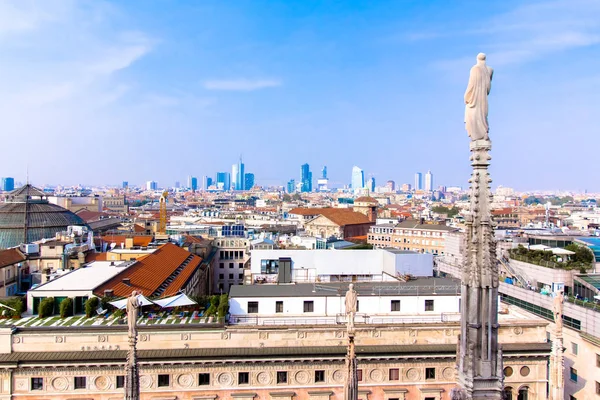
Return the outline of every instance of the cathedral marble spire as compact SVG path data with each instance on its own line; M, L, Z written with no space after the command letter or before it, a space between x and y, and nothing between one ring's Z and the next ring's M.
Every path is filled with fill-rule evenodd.
M457 359L458 367L458 388L453 397L457 399L501 399L503 386L502 354L498 342L498 269L496 261L493 221L491 215L491 180L488 170L490 159L491 142L487 133L487 96L490 88L492 75L491 68L485 66L485 55L481 54L477 57L478 63L472 70L465 99L466 107L466 127L470 137L471 164L473 169L470 181L470 208L466 219L465 248L465 259L462 267L461 288L461 331L459 339ZM471 94L478 93L475 113Z

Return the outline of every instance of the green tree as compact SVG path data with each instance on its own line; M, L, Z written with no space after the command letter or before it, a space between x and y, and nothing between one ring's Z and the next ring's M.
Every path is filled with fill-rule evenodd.
M40 318L45 318L53 315L54 313L54 299L53 297L49 297L44 299L39 303L38 312Z
M73 315L73 299L68 297L61 301L59 307L60 318L65 318Z
M25 309L25 306L22 298L18 297L16 298L11 298L4 300L0 301L3 304L11 308L11 309L7 308L3 308L3 315L13 318L20 318Z
M90 297L85 303L85 308L86 318L90 318L95 315L99 304L100 304L100 300L96 297Z

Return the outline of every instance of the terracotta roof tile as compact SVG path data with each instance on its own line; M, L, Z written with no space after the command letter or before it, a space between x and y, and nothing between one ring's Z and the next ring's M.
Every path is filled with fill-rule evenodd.
M352 209L334 208L323 208L319 214L340 226L359 224L372 223L367 216L361 213L350 210Z
M102 236L102 240L107 243L116 243L117 247L120 247L122 243L124 245L126 240L130 236L122 235L106 235ZM133 246L140 246L144 247L148 246L150 242L152 242L154 236L144 235L135 235L137 236L132 236L133 240Z
M180 291L199 266L203 259L173 244L169 243L162 246L153 253L137 260L133 265L100 286L95 291L95 295L102 296L106 290L113 290L115 297L125 297L130 295L134 289L146 296L152 296L167 279L174 274L187 259L189 261L162 293L159 297L166 297L175 294ZM129 285L122 282L125 277L130 279Z
M359 202L378 203L376 199L372 197L368 196L364 196L354 199L354 203Z
M5 250L0 250L0 268L15 264L16 263L25 261L26 257L16 248L13 248Z

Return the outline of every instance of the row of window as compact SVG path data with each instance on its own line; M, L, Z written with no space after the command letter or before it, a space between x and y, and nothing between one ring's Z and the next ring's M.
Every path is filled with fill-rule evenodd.
M418 236L441 237L446 237L446 232L442 232L420 231L405 231L397 230L390 228L382 228L372 227L370 233L394 234L398 235L411 236Z
M228 279L231 280L235 280L233 272L228 275ZM242 273L238 274L238 280L243 280L244 273ZM221 280L225 279L225 275L223 274L219 274L219 280Z
M412 239L400 238L394 238L393 241L395 243L417 244L437 246L442 246L444 243L441 241L436 240L416 239ZM384 236L368 235L368 240L377 240L381 241L392 242L392 237L388 236Z
M219 253L219 258L223 260L242 259L244 258L244 251L231 251L221 250Z
M44 377L31 377L31 390L44 390ZM87 388L87 377L73 377L73 385L74 389L78 390ZM168 374L158 374L157 387L169 387L171 382L171 376ZM206 385L210 385L210 373L200 373L198 376L198 385L202 386ZM125 376L121 375L116 377L116 388L124 388L125 384Z
M219 267L220 269L224 269L225 267L225 263L219 263ZM231 262L229 264L229 268L232 269L235 267L235 263ZM238 263L238 268L243 269L243 263Z
M254 314L259 313L259 301L249 301L247 305L247 314ZM303 302L303 312L308 313L314 312L314 301L308 300ZM390 300L390 311L395 312L401 312L401 304L400 300ZM425 311L434 311L434 299L424 300L424 307ZM275 313L283 313L283 301L276 301L275 306ZM357 301L357 312L359 309L360 301Z

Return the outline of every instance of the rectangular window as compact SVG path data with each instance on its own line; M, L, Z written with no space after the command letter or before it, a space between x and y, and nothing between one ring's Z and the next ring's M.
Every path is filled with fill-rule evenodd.
M394 312L394 311L399 312L400 310L400 300L391 300L391 311Z
M201 386L208 385L210 385L210 374L208 373L200 373L199 376L198 384Z
M304 301L304 308L303 308L305 313L310 312L314 312L314 301Z
M572 342L571 345L571 351L573 355L577 355L578 353L578 344Z
M238 267L241 269L243 269L244 264L242 263L238 263Z
M579 381L578 380L577 370L571 367L570 370L570 377L571 381L575 382Z
M323 370L316 370L315 373L315 381L316 383L325 381L325 371Z
M43 390L43 378L39 377L32 377L31 380L31 390Z
M238 375L238 384L240 385L245 384L249 384L249 372L239 372Z
M158 377L158 387L168 387L170 384L170 375L166 374L159 374Z
M248 302L248 311L246 311L250 314L251 313L258 313L258 302L252 301L250 302Z
M600 395L600 382L595 381L597 382L595 382L596 394L599 395Z
M229 263L229 268L232 269L234 268L234 263Z
M425 300L425 311L434 311L434 300Z
M74 377L74 389L86 389L86 377Z
M389 380L392 381L398 381L399 379L399 369L395 368L397 369L390 369L389 372Z
M224 269L224 263L219 263L219 267L220 269Z
M244 273L243 275L243 273L239 273L241 274L238 274L238 278L239 280L243 280Z
M431 379L435 379L435 368L431 367L425 369L425 377L427 380Z
M599 368L600 368L600 354L596 354L596 367Z
M224 274L219 274L219 279L222 280L224 279Z
M229 279L232 280L234 279L234 274L230 273L232 274L229 274Z
M362 381L363 379L363 370L361 369L357 369L357 377L358 381Z
M287 371L278 371L277 374L277 384L287 383L288 379L288 375Z
M121 375L120 375L116 377L116 388L124 388L125 384L125 376Z
M283 313L283 301L276 301L276 308L275 312L278 313Z

